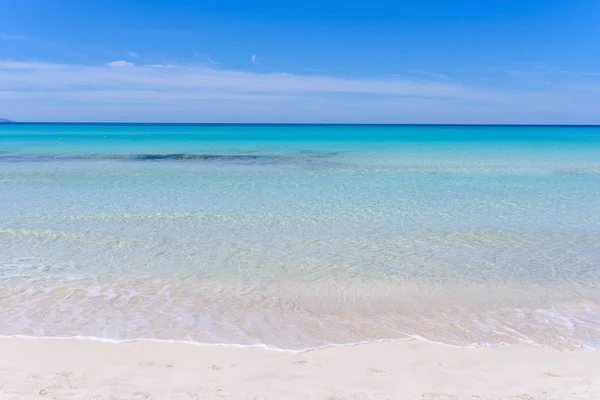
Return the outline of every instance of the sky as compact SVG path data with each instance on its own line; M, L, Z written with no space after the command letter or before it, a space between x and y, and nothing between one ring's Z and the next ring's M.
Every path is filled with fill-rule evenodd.
M61 0L0 0L0 117L20 121L209 122L395 123L600 124L600 0L489 0L351 1L306 0L299 2L274 1L110 0L99 1Z

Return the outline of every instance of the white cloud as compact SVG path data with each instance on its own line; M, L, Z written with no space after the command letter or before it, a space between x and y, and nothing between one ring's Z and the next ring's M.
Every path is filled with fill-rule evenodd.
M125 67L134 66L134 64L133 63L122 60L118 60L120 61L115 61L107 63L106 65L110 67Z
M16 35L12 34L0 33L0 39L7 40L23 40L27 39L27 37L23 35Z
M452 83L423 81L404 79L385 79L381 78L361 79L351 79L312 74L304 75L277 73L263 73L226 70L194 65L176 67L162 64L152 65L136 65L122 60L109 63L104 66L59 64L31 62L0 61L0 89L16 89L75 90L81 86L94 86L98 89L123 89L138 88L175 91L196 90L222 90L243 92L276 93L330 93L334 94L351 93L370 95L433 97L471 99L479 99L485 96L483 92L466 86Z
M256 55L252 55L251 59L252 63L257 64L258 64L257 57Z
M43 119L45 114L60 119L73 119L72 107L87 107L85 113L76 118L128 120L127 110L137 110L135 116L138 120L145 115L147 120L198 120L247 121L382 122L485 122L489 123L561 122L600 122L600 94L566 86L539 87L537 91L501 88L478 87L451 81L414 79L403 77L343 78L314 72L309 74L263 73L220 69L203 65L136 65L122 60L104 65L62 64L0 60L0 108L9 117L20 120Z
M140 57L138 53L134 52L128 52L128 56L135 59L139 59Z
M294 99L295 96L274 94L250 94L219 92L212 91L204 92L175 92L151 90L87 90L62 92L48 91L36 91L20 92L0 91L0 100L26 100L31 98L49 100L64 100L81 102L82 101L86 102L107 101L133 103L164 104L165 101L173 102L184 101L221 100L242 100L271 102L277 102Z

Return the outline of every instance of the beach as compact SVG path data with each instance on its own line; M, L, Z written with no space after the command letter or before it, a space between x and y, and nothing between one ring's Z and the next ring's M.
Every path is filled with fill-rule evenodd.
M5 124L0 130L0 299L0 398L48 397L63 398L374 398L591 399L598 395L600 332L600 128L578 127L237 125L165 124Z
M390 342L331 348L302 353L283 352L258 348L242 348L145 341L118 344L82 339L34 339L4 338L0 341L0 398L5 399L337 399L524 399L595 399L600 397L600 357L596 350L562 351L524 345L477 348L460 348L417 341Z
M600 1L297 1L0 1L0 400L201 400L205 399L276 400L600 400L600 58L598 52Z

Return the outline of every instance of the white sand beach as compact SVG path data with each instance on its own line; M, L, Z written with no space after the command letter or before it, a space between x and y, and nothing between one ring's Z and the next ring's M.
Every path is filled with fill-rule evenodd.
M92 340L0 338L0 399L9 399L325 399L600 399L600 354L597 350L561 351L539 347L520 345L479 348L458 348L418 341L390 342L331 348L296 354L256 348L241 348L144 341L117 344Z

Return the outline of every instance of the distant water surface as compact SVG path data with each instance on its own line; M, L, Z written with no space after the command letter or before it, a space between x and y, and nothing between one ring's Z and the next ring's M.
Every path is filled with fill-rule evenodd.
M526 342L560 348L600 347L600 127L448 126L56 124L0 124L0 335L81 336L123 340L143 338L276 347L294 350L385 339L421 339L463 346Z

